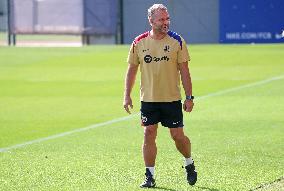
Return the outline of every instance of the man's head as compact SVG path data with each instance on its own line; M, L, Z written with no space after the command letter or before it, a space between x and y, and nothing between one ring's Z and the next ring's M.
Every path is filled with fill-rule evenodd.
M156 31L156 32L163 33L167 33L169 29L170 19L167 9L163 4L153 4L148 10L148 18L149 22L152 27L152 29Z

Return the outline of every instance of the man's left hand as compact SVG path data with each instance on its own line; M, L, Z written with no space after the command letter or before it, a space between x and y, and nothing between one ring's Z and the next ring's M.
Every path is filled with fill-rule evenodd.
M183 107L184 111L189 112L191 112L193 108L194 104L193 100L188 100L187 98L184 102Z

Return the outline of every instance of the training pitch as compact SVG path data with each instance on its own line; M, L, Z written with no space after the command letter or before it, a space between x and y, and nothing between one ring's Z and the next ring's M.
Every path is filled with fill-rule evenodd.
M143 130L139 125L139 75L132 94L134 105L133 114L129 116L123 109L122 105L125 73L127 65L126 61L129 46L96 46L94 47L68 48L28 48L0 47L0 190L122 190L127 191L140 190L139 185L144 179L144 167L141 151ZM195 186L189 186L186 182L182 156L177 152L167 129L160 126L157 139L158 151L156 167L156 176L157 190L179 191L186 190L230 191L235 190L245 191L252 190L284 190L284 44L274 45L266 44L264 45L193 45L188 47L191 57L190 67L193 83L193 92L196 97L194 110L191 114L184 113L185 131L192 141L192 155L195 161L199 177Z

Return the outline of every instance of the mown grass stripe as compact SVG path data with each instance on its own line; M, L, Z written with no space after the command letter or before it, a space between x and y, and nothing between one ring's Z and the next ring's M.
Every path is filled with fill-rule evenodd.
M0 152L6 152L15 149L27 146L32 144L39 143L49 140L63 137L76 133L78 133L89 130L99 127L105 126L123 121L125 121L135 117L139 115L139 113L136 113L131 115L119 118L104 122L77 129L58 134L50 136L29 141L14 145L8 147L0 148ZM233 88L231 88L213 93L207 94L196 99L201 100L208 98L223 95L229 93L235 92L244 89L249 88L266 84L275 81L284 79L284 75L279 75L281 76L277 76L267 79L252 83L251 83Z

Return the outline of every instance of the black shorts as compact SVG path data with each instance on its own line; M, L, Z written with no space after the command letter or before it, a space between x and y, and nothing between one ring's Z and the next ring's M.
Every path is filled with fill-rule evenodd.
M179 101L167 102L145 102L141 101L141 122L142 126L147 126L156 124L160 122L161 122L162 125L166 127L171 128L183 127L183 121L182 104L180 100Z

